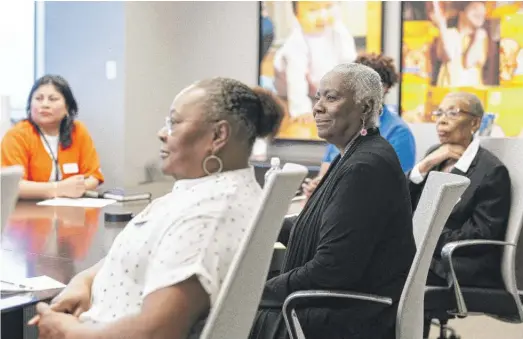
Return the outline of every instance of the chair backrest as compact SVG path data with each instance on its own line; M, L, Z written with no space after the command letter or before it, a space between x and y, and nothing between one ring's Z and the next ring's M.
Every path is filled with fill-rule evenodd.
M396 327L396 339L418 339L423 337L423 319L425 286L430 264L439 238L450 214L463 193L470 183L469 179L463 176L448 173L430 172L413 218L414 235L416 242L417 251L402 293L398 308Z
M1 228L2 234L7 222L7 221L15 206L18 199L19 187L19 183L24 171L22 166L13 166L9 167L1 168L0 172L1 182L0 181L1 199L0 203L1 205Z
M504 247L503 251L501 267L502 267L502 275L506 289L513 292L517 291L518 289L523 290L523 237L521 231L523 224L523 138L491 138L487 137L480 140L480 145L495 155L507 168L511 179L511 206L505 239L505 241L516 244L516 247L508 246Z
M248 233L241 243L222 286L216 302L211 310L200 338L204 339L247 338L249 334L260 301L273 252L274 246L283 221L296 190L308 173L307 167L294 164L286 164L282 171L274 173L265 185L261 206L253 219Z

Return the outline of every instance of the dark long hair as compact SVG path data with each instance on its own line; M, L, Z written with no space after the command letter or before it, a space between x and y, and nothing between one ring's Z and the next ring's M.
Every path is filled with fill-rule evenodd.
M61 93L64 98L68 112L68 113L62 120L60 124L59 135L59 142L63 148L70 148L72 141L72 137L71 137L74 127L74 120L78 113L78 106L68 82L62 77L58 75L44 75L36 81L32 87L27 100L27 104L26 108L28 121L39 131L41 130L32 119L31 114L31 103L34 92L43 85L52 84L57 91Z

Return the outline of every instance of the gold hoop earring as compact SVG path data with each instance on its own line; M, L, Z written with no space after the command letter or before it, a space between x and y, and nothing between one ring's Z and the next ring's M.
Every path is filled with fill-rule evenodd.
M221 159L218 156L214 155L210 155L205 158L202 165L203 170L207 175L211 175L219 173L221 173L223 169L223 163ZM218 164L218 168L216 171L212 172L208 170L207 165L210 160L216 160Z

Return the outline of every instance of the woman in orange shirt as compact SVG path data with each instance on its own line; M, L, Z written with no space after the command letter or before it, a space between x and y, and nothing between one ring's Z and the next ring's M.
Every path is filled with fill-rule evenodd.
M46 75L36 81L31 90L28 99L27 108L28 118L18 123L7 132L2 141L1 147L2 167L20 165L24 167L25 172L20 185L20 198L37 199L57 197L68 197L75 198L80 197L88 190L95 189L104 179L100 169L99 159L93 142L84 124L75 120L78 113L77 103L66 80L59 76L51 75Z

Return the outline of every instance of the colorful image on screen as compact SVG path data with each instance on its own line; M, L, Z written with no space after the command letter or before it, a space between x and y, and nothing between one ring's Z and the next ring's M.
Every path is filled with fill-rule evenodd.
M498 131L497 135L512 136L523 135L523 1L407 1L402 3L403 28L402 51L401 113L404 119L409 122L433 122L432 114L447 93L455 91L466 91L476 94L482 102L486 113L495 118L493 128Z
M381 52L382 40L382 6L380 1L357 1L353 2L333 1L261 1L260 56L260 85L275 92L287 106L286 114L277 138L301 140L319 140L312 113L313 101L321 77L338 64L355 61L358 52Z

